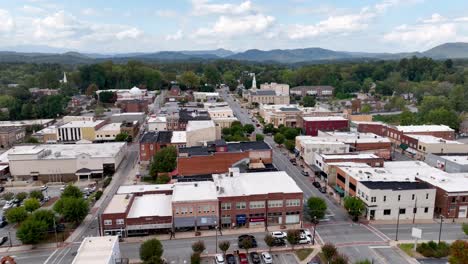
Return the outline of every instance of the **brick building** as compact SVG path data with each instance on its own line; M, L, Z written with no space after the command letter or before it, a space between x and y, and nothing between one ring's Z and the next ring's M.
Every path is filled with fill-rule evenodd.
M190 121L204 121L211 120L211 118L207 110L196 110L180 109L180 111L166 116L166 120L167 124L166 123L167 130L173 131L177 131L181 130L185 131L188 123Z
M185 131L149 131L144 134L140 141L140 146L139 150L140 156L140 160L142 164L146 164L150 162L154 155L161 149L170 146L175 146L176 148L185 147L186 145L186 135Z
M3 126L1 127L0 128L0 148L8 148L14 145L15 144L20 142L25 138L26 132L24 127L8 126Z
M207 146L202 146L186 148L180 148L177 163L177 169L178 175L182 177L198 175L203 175L217 173L225 173L234 164L243 160L245 160L249 163L250 167L263 168L272 163L272 151L269 145L262 141L231 143L227 143L222 140L213 142L209 142Z
M349 130L349 121L343 117L337 116L318 116L314 117L302 117L299 127L301 127L303 131L306 135L314 136L318 136L318 131L344 131Z
M329 97L333 95L334 87L332 86L298 86L290 89L290 94L293 95L304 96L309 95L319 97Z
M148 107L149 103L147 100L141 99L129 99L127 100L119 100L117 104L120 109L124 112L134 112L132 113L138 112L142 112L147 113L148 111Z
M355 122L358 132L372 133L390 138L393 141L399 144L406 141L408 142L407 146L415 148L417 147L417 140L409 138L407 135L427 135L436 137L448 140L453 140L455 137L455 131L449 127L444 125L425 125L397 126L393 126L378 122Z

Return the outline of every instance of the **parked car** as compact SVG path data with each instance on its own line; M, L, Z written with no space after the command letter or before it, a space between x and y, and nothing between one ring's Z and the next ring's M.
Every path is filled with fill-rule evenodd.
M4 244L4 243L8 241L8 237L6 236L4 236L0 238L0 246Z
M249 262L246 254L244 253L239 253L238 255L239 259L239 263L242 264L249 264Z
M285 239L277 238L276 237L273 241L273 246L285 246L286 244Z
M306 235L302 234L301 234L300 238L298 242L300 244L308 244L312 243L312 242L311 238Z
M287 236L286 232L278 231L273 231L275 232L271 232L271 234L274 238L278 238L283 239L287 237Z
M252 252L250 253L250 257L251 259L253 264L260 264L261 262L261 260L259 254L256 252Z
M47 190L48 188L48 186L46 185L42 185L44 186L41 186L40 190L43 191Z
M257 242L254 236L245 234L246 235L242 235L238 237L238 247L241 249L243 249L242 242L244 239L250 238L252 241L252 248L256 248L257 246Z
M323 186L319 189L321 193L326 193L327 191L327 190L326 186Z
M1 216L0 219L0 228L1 228L5 227L8 223L5 216Z
M263 260L265 264L270 264L274 263L272 261L272 256L267 252L262 252L261 255Z
M5 189L5 187L1 186L0 187L0 193L4 191Z
M307 229L300 229L301 234L303 234L309 237L313 237L312 236L311 232Z
M321 185L318 181L314 181L316 182L313 182L313 186L319 189L320 187L321 189Z
M302 175L308 177L309 175L310 174L306 171L302 171L302 173L301 171Z
M14 203L11 201L7 201L3 207L4 212L5 211L9 209L14 207Z
M237 264L237 262L235 256L232 254L227 254L226 257L226 263L229 264Z
M223 254L216 254L215 259L215 264L225 264L225 260Z

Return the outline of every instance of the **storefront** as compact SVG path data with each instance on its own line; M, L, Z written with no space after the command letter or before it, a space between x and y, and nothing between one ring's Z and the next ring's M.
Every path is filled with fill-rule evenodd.
M268 213L268 225L281 225L283 221L282 212L276 212L272 213Z
M260 227L265 226L265 217L251 217L253 218L249 218L249 227Z
M247 218L246 214L239 214L241 215L236 215L236 223L237 227L241 227L245 226L247 222Z

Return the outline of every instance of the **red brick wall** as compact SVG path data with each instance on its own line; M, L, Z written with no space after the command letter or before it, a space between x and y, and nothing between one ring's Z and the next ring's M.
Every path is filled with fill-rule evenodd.
M349 124L348 120L342 120L320 121L308 121L304 120L303 125L303 131L304 129L306 135L315 136L319 135L318 134L318 130L326 131L347 130L349 126Z
M369 165L369 166L376 167L383 167L384 163L384 158L379 157L379 158L360 159L324 159L323 162L325 163L342 162L346 162L365 163ZM379 163L379 166L377 166L377 163Z
M380 136L387 136L386 132L386 128L384 125L380 124L368 124L364 123L362 124L358 124L357 131L363 133L372 133L376 134Z
M433 135L431 136L442 138L447 140L451 140L455 139L455 132L445 131L430 131L432 132L427 132L407 133L405 134L423 135Z
M352 146L356 148L356 151L378 150L382 149L386 149L391 150L391 142L376 142L374 143L362 143L352 144Z
M160 147L158 143L140 143L140 161L150 161L157 151L159 151ZM152 150L151 147L151 146L153 146Z
M177 164L177 168L179 175L184 176L189 176L203 174L224 173L228 171L232 164L236 162L249 156L249 152L235 153L229 153L226 152L222 153L215 153L209 156L178 157Z

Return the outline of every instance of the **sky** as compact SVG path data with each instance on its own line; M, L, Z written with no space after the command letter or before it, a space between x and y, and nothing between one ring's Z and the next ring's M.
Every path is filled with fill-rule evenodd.
M266 50L317 47L342 51L383 52L423 51L445 42L468 42L468 0L332 0L328 1L318 0L173 0L69 0L65 1L45 0L0 0L0 49L21 46L46 46L73 51L101 53L153 52L167 50L204 50L221 48L237 51L252 49Z

